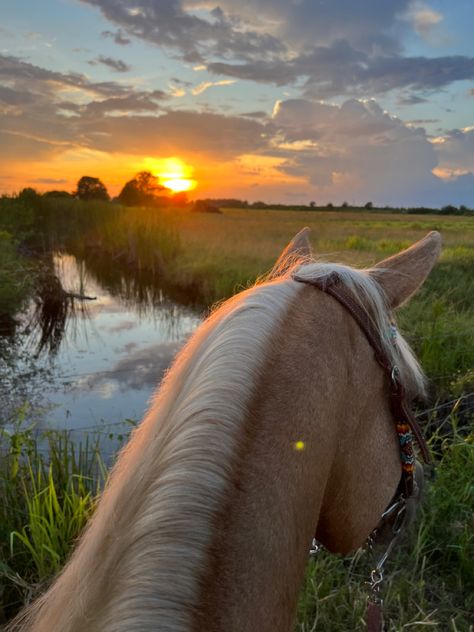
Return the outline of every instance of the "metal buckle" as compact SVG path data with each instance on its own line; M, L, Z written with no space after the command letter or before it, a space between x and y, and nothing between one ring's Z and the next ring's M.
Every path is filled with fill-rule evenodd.
M392 368L390 376L392 386L398 388L400 385L400 370L398 366L394 365Z
M324 546L314 538L313 538L309 552L309 556L310 558L314 558L323 550Z

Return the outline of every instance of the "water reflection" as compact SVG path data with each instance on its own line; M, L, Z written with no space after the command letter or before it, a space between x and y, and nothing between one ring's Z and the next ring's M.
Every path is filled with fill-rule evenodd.
M145 281L153 281L146 274L127 273L120 265L105 265L102 258L79 259L70 254L56 253L53 257L53 277L57 280L51 283L51 291L43 293L49 300L36 304L29 316L25 340L38 353L50 353L51 375L43 390L49 404L48 414L43 416L42 426L80 429L113 425L126 419L140 419L146 409L149 398L178 350L200 321L200 316L195 310L171 300L162 289ZM55 296L64 299L60 305L55 303Z

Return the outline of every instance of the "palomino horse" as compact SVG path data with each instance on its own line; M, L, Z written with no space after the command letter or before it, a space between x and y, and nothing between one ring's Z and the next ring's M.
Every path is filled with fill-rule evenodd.
M408 249L365 271L312 260L306 228L287 246L267 280L221 304L190 339L169 370L145 418L119 457L92 520L65 568L46 593L20 616L11 629L46 632L290 632L313 534L332 552L348 553L361 545L375 526L396 490L401 477L400 450L389 400L389 385L363 330L339 300L311 286L336 271L340 283L378 332L385 357L399 368L400 381L411 396L423 390L423 375L402 336L393 339L393 310L408 299L424 281L439 256L441 237L434 231Z

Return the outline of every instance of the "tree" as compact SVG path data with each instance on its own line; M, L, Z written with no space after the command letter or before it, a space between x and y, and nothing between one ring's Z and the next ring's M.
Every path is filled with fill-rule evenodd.
M143 171L136 174L134 178L126 183L123 188L118 197L119 202L127 206L157 206L162 200L163 196L158 195L167 189L159 184L159 179L148 171Z
M364 206L365 209L371 209L373 208L373 204L370 200L369 202L367 202Z
M77 185L76 197L82 200L96 200L109 201L110 197L105 186L98 177L82 176Z
M72 194L66 191L62 190L52 190L44 193L42 197L46 199L57 198L67 199L74 198Z

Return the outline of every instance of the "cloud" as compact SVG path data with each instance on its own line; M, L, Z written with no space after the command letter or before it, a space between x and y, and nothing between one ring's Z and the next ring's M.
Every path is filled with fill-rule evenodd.
M273 120L275 127L275 150L279 156L287 158L279 169L290 175L304 177L328 199L347 199L361 203L369 199L376 203L403 204L417 203L430 191L439 191L439 181L431 172L438 164L436 153L422 128L409 128L399 119L388 114L373 100L365 102L349 100L338 106L299 99L280 102L275 109Z
M257 189L261 199L316 199L399 204L420 204L471 203L467 197L472 194L474 143L473 128L452 130L437 139L428 138L421 122L415 125L388 114L374 100L346 99L339 106L309 98L288 99L277 102L272 117L258 111L235 115L170 109L169 95L159 90L143 91L125 83L95 82L81 74L50 71L14 57L0 55L0 107L4 132L0 131L0 143L5 157L3 170L11 173L12 165L41 160L50 165L49 171L37 172L33 176L61 177L65 171L50 168L66 156L71 164L79 165L78 156L90 162L92 155L99 162L126 153L128 162L146 156L178 156L192 164L204 166L207 190L219 189L221 196L254 197ZM345 54L341 45L338 57ZM232 188L224 195L224 186Z
M453 82L474 78L474 58L463 56L451 56L434 58L420 57L405 58L398 55L375 57L352 48L346 42L338 42L327 48L316 47L311 53L306 53L285 63L256 61L243 64L232 64L220 62L208 64L209 72L243 79L284 85L295 82L298 77L305 77L304 92L306 96L321 99L326 99L338 96L350 96L363 97L368 94L381 95L396 90L431 90L443 88Z
M414 94L401 94L397 100L397 104L403 106L407 105L408 106L422 104L428 102L428 99L419 96Z
M203 82L199 84L191 90L192 94L195 96L202 94L203 92L212 87L230 85L234 84L236 80L232 79L223 80L212 82Z
M378 0L315 2L289 2L285 0L247 0L243 3L221 0L217 6L205 0L179 0L139 2L131 10L129 0L81 0L100 9L103 15L128 35L140 38L176 53L183 59L196 64L195 69L205 68L213 74L283 86L304 81L305 95L320 99L339 96L356 97L379 95L398 90L433 90L448 86L453 82L474 78L474 58L466 56L417 57L404 54L403 38L415 31L425 37L431 37L442 20L442 15L423 3L410 0L392 0L383 3Z
M111 81L101 82L93 82L84 75L79 73L63 73L42 68L17 57L0 54L0 82L13 83L32 93L38 90L42 93L51 93L70 88L93 95L104 96L115 96L127 94L132 90L128 86Z
M210 8L204 5L208 16L204 17L197 16L192 2L186 4L178 0L169 0L165 2L139 2L136 7L130 7L128 0L81 0L86 3L98 7L106 18L124 30L128 36L137 37L169 49L179 50L183 58L190 62L199 63L209 54L224 56L228 54L236 54L243 57L254 54L272 55L283 51L284 46L277 37L267 33L251 29L240 30L238 19L225 14L220 7Z
M4 154L23 159L28 156L30 160L43 159L69 149L80 148L97 151L116 152L140 155L174 155L178 152L224 158L228 158L261 149L265 144L265 123L236 116L225 116L208 112L168 111L163 107L169 96L160 90L144 91L114 82L93 82L83 75L49 71L19 59L0 55L0 108L4 132L2 136Z
M433 139L433 145L439 159L438 172L441 176L449 179L457 176L470 174L474 176L474 126L461 129L454 129L442 136Z
M100 55L98 58L87 61L91 65L96 65L100 64L105 66L111 69L116 72L127 72L131 70L131 67L122 60L112 58Z
M126 96L113 97L101 100L94 100L84 104L79 104L71 102L58 102L58 109L87 117L99 117L108 114L118 113L125 114L133 112L155 112L162 109L161 101L167 99L168 95L158 89L147 93L132 93Z
M125 146L128 153L140 155L162 155L205 156L209 159L224 160L233 158L241 154L260 150L267 145L264 137L265 127L262 123L236 116L226 116L206 112L202 112L182 111L170 111L158 116L105 117L99 120L90 120L83 119L80 123L81 136L84 141L100 151L111 152L122 151Z
M64 184L68 182L67 179L61 178L35 178L30 182L41 184Z
M407 20L409 20L417 34L425 40L432 43L435 33L436 27L442 22L444 18L442 14L434 10L424 3L424 2L417 0L409 8L406 15Z
M125 36L122 30L118 29L117 31L113 32L109 30L102 31L101 35L105 38L109 38L113 39L116 44L124 46L130 44L131 40Z

